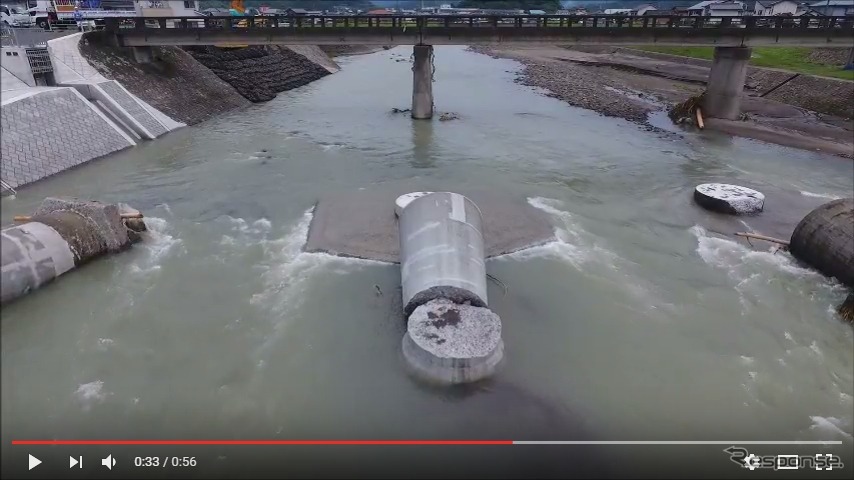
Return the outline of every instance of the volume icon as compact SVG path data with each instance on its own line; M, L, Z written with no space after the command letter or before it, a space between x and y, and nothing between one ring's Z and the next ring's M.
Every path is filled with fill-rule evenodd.
M101 460L102 466L106 467L111 470L113 466L117 465L116 464L116 460L111 456L113 455L107 455L109 456Z

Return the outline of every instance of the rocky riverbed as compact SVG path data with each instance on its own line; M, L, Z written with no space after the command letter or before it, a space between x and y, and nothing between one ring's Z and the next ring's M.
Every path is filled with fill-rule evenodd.
M606 51L581 51L558 46L529 48L476 46L470 50L497 58L511 58L526 66L517 79L518 83L545 89L544 95L558 98L571 105L595 111L607 116L622 118L652 128L650 113L665 111L671 106L704 92L709 66L687 64L667 60ZM854 129L849 118L817 113L801 107L766 98L748 81L742 108L745 115L740 121L712 119L706 125L707 129L807 150L820 151L851 158L854 154Z
M645 101L640 98L633 99L625 95L616 95L612 89L624 87L618 79L603 75L599 72L569 63L542 56L535 52L517 49L471 46L470 50L497 58L512 58L524 64L526 68L516 81L522 84L547 89L546 95L561 99L571 105L596 111L607 116L623 118L640 123L645 123L650 112L661 109L649 101ZM540 54L546 52L539 49Z

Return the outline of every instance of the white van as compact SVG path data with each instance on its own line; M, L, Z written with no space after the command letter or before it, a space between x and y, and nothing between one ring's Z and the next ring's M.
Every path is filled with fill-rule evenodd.
M34 20L24 8L16 6L0 5L0 18L2 18L2 23L12 27L27 27L33 25Z

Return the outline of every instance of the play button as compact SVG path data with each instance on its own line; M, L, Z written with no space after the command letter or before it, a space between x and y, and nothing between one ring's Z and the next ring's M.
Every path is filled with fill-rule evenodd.
M30 454L28 460L29 470L31 470L42 463L41 460L37 459L37 458Z

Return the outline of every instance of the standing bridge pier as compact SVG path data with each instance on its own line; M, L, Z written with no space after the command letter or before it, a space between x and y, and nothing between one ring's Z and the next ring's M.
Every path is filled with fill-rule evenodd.
M750 46L854 47L854 16L759 17L652 16L632 17L608 15L521 15L517 16L445 15L339 15L333 16L183 17L118 17L106 19L106 29L120 46L133 47L139 62L151 61L145 47L158 46L221 45L337 45L350 44L373 45L414 45L412 118L429 120L433 112L432 78L434 45L681 45L716 47L713 65L709 76L705 113L712 117L734 119L740 114L740 100L750 55Z
M433 114L433 95L432 91L433 71L433 56L434 54L432 45L416 45L413 47L414 53L414 60L412 69L413 73L413 87L411 111L411 115L413 119L431 119Z

